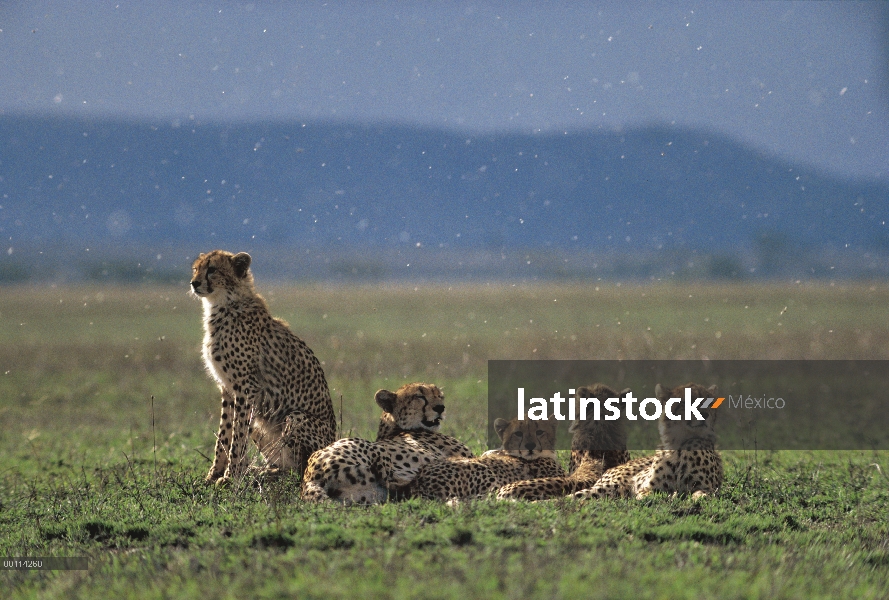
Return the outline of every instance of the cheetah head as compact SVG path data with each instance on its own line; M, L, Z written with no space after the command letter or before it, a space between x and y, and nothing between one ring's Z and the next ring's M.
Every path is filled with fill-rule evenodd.
M555 446L556 426L555 422L512 419L508 421L499 417L494 424L495 430L503 442L502 450L511 455L526 460L534 460L545 457L555 458Z
M704 418L703 422L695 419L689 421L668 419L664 413L659 420L658 424L662 449L677 449L685 442L692 439L703 439L708 441L715 442L715 433L714 428L717 414L716 410L699 408L698 410ZM669 389L657 384L655 390L656 397L663 403L672 398L684 398L686 388L690 389L692 398L704 397L702 398L715 397L718 391L717 385L713 385L707 388L694 383L688 383Z
M569 426L569 432L573 433L572 444L572 449L583 450L626 450L626 433L622 419L612 421L588 419L582 420L577 419ZM630 387L618 392L603 384L597 383L591 386L584 386L577 389L577 398L597 398L603 403L610 398L621 398L631 392Z
M243 252L234 254L221 250L216 250L201 255L193 262L193 276L191 282L191 292L196 296L206 298L212 298L218 294L234 290L240 287L245 286L252 289L253 283L253 276L249 269L251 262L251 258L249 254Z
M422 383L411 383L403 386L394 392L382 389L376 393L375 400L385 413L390 414L397 428L405 431L420 430L438 431L445 412L444 397L439 388L435 385Z

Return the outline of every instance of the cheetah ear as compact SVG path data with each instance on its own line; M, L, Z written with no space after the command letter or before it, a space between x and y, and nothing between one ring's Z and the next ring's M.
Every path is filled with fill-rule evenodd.
M232 263L235 273L238 278L244 278L246 275L252 260L249 254L242 252L233 256Z
M631 388L627 387L618 393L618 397L623 398L628 394L631 394L632 392Z
M383 411L391 414L394 410L396 397L396 394L388 390L382 389L375 393L375 400L378 405Z
M503 438L503 434L506 429L509 425L509 421L501 418L497 418L494 423L494 428L496 432L501 439Z
M718 386L714 384L707 388L708 393L715 397L718 392Z
M665 390L659 382L655 388L655 394L656 398L663 402L669 400L669 390Z

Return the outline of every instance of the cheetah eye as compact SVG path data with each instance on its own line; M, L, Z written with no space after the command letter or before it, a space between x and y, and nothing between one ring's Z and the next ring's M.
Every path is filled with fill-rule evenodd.
M543 430L538 429L536 432L537 437L542 436L545 434L545 431Z
M217 268L213 266L209 266L207 269L207 275L210 275L216 272Z
M513 433L513 436L520 438L524 437L523 436L523 432L519 431L517 431Z

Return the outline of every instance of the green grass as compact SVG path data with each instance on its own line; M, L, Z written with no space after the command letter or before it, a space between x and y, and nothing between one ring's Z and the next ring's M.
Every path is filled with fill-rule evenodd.
M203 485L218 415L218 395L200 360L201 306L178 288L0 288L0 523L0 556L89 556L90 571L0 572L3 597L443 597L622 597L661 598L888 597L889 586L889 452L726 452L726 487L720 496L697 503L656 497L641 502L613 501L584 504L566 500L536 505L469 502L456 508L420 501L352 509L302 504L295 481L220 490ZM263 288L273 313L286 319L324 362L338 412L342 396L344 433L372 436L379 413L371 398L377 389L420 379L443 386L449 413L443 429L482 451L485 432L487 359L702 358L889 358L889 287L885 283L845 285L618 286L498 285Z

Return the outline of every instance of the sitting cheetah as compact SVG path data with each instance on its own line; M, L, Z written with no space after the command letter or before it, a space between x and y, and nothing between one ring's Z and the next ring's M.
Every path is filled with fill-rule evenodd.
M554 448L556 428L555 424L544 421L496 419L494 426L503 443L500 449L487 452L479 458L456 458L433 463L420 470L407 492L407 496L431 499L456 500L480 497L512 482L531 478L564 476L564 472L556 459Z
M713 409L699 409L705 421L670 420L663 414L658 423L661 440L660 447L653 456L637 459L607 471L593 487L575 493L574 497L580 499L609 497L614 498L642 498L656 491L671 492L675 495L691 493L695 499L716 492L722 483L723 471L721 457L716 449L714 428L716 413ZM706 389L697 384L689 383L666 391L659 383L656 387L655 394L662 403L671 398L684 398L685 388L690 388L692 397L713 397L717 391L716 385Z
M297 469L301 474L311 453L330 444L336 438L336 422L327 383L319 361L302 340L292 333L286 323L271 316L265 301L255 290L250 266L251 258L247 253L232 254L219 249L198 256L194 263L191 292L202 300L204 311L204 330L203 355L207 369L217 383L222 393L221 414L213 464L206 478L208 482L222 483L246 473L247 438L251 437L271 469Z
M574 421L569 430L573 434L568 476L543 478L520 481L501 487L497 495L497 499L524 500L541 500L566 496L580 490L592 487L605 471L628 461L629 455L626 446L626 435L622 421L591 420ZM622 397L631 392L629 388L618 393L606 385L598 383L591 387L578 387L577 396L583 398L597 398L603 402L610 398Z
M302 500L318 502L333 499L349 504L372 504L385 501L392 489L408 485L425 464L451 457L472 457L470 450L456 439L438 432L445 408L443 394L434 384L412 383L401 387L395 392L380 389L374 398L383 411L376 443L357 438L342 439L312 454L303 480Z

